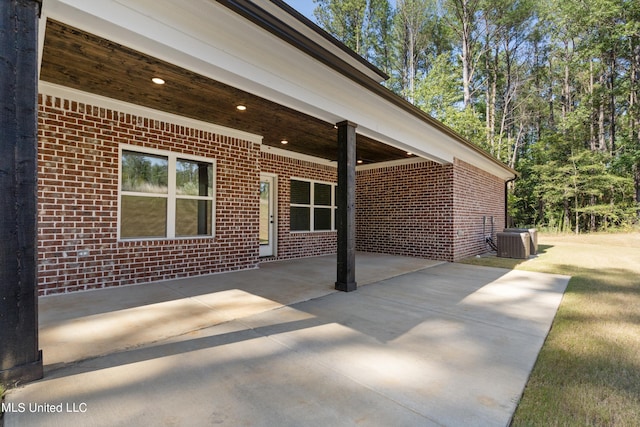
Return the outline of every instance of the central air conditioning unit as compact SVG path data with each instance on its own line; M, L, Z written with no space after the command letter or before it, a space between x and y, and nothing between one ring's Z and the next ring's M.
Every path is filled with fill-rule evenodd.
M538 234L537 229L533 228L508 228L503 230L504 232L515 233L519 233L528 232L530 236L530 255L536 255L538 251Z
M498 246L497 256L500 257L520 259L527 259L530 254L530 234L527 232L499 232L497 235L497 248Z

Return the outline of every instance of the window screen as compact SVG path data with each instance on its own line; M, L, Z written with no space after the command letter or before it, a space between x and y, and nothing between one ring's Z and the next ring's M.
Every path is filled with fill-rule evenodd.
M142 148L138 151L124 148L121 152L120 183L120 211L119 238L154 238L192 236L212 236L214 232L214 214L215 178L214 161L200 160L196 157L190 158L179 158L174 153L152 150L148 153ZM175 171L175 175L169 179L169 170Z
M329 231L334 229L334 216L335 208L333 200L334 184L295 179L290 180L290 231Z

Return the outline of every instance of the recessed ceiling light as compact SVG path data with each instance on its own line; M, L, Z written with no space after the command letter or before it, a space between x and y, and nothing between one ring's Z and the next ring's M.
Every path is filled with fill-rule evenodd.
M288 140L281 140L281 142L280 140L281 144L285 145L288 144Z
M358 159L357 162L357 164L362 164L363 162L363 160L362 159Z
M158 84L156 85L161 85L165 84L165 80L162 80L164 79L157 77L155 77L151 79L153 83Z
M405 153L408 155L406 156L413 156L413 154L414 153L410 152Z
M236 108L238 111L244 111L248 108L246 106L242 105L237 105Z

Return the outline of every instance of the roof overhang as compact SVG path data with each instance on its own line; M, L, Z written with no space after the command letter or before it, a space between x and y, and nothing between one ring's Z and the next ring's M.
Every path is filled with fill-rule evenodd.
M358 134L398 149L441 163L452 163L456 157L506 180L515 176L515 172L468 142L446 127L379 84L382 75L372 67L355 58L281 1L173 0L44 0L42 23L46 26L46 18L55 19L210 79L255 95L326 123L336 123L346 120L357 123ZM41 54L45 43L41 41Z

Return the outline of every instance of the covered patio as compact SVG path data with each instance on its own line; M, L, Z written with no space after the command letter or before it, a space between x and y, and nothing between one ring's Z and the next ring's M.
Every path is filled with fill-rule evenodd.
M505 182L516 177L512 170L380 84L386 76L280 0L255 2L250 0L128 1L37 0L13 3L0 16L9 31L0 48L9 60L1 78L9 92L3 99L7 114L1 186L9 198L3 212L3 311L11 314L2 318L3 348L0 380L9 384L41 378L43 357L38 339L38 296L102 289L77 298L76 309L98 308L82 317L102 316L102 295L117 294L108 288L191 276L196 284L216 273L253 269L265 259L282 260L337 253L318 279L342 291L356 291L355 250L454 261L486 251L486 237L504 226ZM189 310L170 310L172 304L207 305L191 296L178 304L174 290L151 286L140 294L158 295L159 301L136 302L107 312L146 313L151 324L161 321L163 314L189 318ZM72 341L56 326L62 351L74 352ZM73 360L45 354L46 367ZM285 306L299 301L250 293ZM271 184L266 211L261 213L264 184ZM134 322L126 334L134 337L147 329ZM237 292L226 290L216 300L235 299ZM49 347L46 328L42 330L43 348ZM61 324L74 324L74 316L60 319ZM267 301L255 300L255 304L273 308ZM110 330L109 321L96 330ZM167 335L184 333L178 328Z
M263 263L257 269L171 280L142 285L130 286L39 298L40 343L43 349L45 373L60 365L129 349L192 332L204 328L328 295L335 291L331 281L335 275L336 255ZM361 284L369 284L436 265L441 262L415 258L360 253L357 262L357 277Z
M266 426L329 425L508 425L565 290L569 277L429 261L415 258L358 253L358 292L338 295L328 279L334 274L335 255L264 263L259 269L40 298L40 343L44 353L45 379L8 392L7 403L15 405L54 405L63 411L16 411L5 413L5 425L191 425L220 424Z

